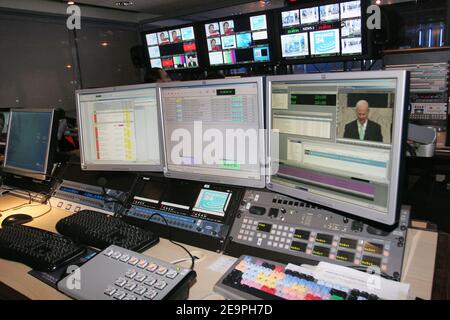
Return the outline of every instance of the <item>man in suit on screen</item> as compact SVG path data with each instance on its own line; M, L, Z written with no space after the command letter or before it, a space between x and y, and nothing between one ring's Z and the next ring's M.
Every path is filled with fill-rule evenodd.
M350 139L354 139L364 141L383 142L382 130L380 125L373 121L369 120L370 107L368 102L364 100L359 100L356 105L356 115L357 119L349 123L345 126L344 138Z

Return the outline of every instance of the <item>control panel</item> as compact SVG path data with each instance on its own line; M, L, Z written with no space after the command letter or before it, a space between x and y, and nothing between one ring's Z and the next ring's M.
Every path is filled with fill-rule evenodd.
M360 221L352 219L299 200L271 192L255 190L247 190L240 205L226 248L225 253L235 256L250 254L287 263L311 263L323 261L349 266L354 266L362 269L374 266L380 268L382 272L396 279L400 279L406 234L409 222L409 208L402 208L398 225L388 230L383 230L378 227L370 226Z
M234 187L190 181L169 179L159 175L140 177L133 191L133 197L131 201L131 207L123 218L127 221L143 227L147 227L162 237L168 236L168 231L174 240L211 250L221 251L228 234L242 195L242 189Z
M50 199L52 206L58 208L75 213L81 210L93 210L109 214L122 213L123 207L136 180L136 175L131 173L123 173L97 172L82 171L79 165L69 164L64 173L61 182L54 192L52 198Z

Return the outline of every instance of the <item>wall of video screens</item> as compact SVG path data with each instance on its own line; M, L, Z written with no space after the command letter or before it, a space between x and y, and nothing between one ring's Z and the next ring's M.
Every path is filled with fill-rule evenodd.
M286 10L281 12L281 27L280 31L281 55L284 60L327 57L348 56L357 56L363 54L362 12L362 0L356 1L345 1L315 6L303 7L295 9Z
M162 68L166 70L173 70L197 68L199 65L194 27L192 25L187 27L179 28L175 28L147 34L145 35L151 67Z
M254 64L299 63L312 63L324 60L335 61L368 57L370 47L367 29L364 22L368 0L325 0L301 4L270 11L228 17L205 22L199 22L190 26L174 27L165 30L145 33L150 65L168 70L183 70L201 67L237 67ZM275 25L274 20L279 20L279 24Z
M204 24L209 65L214 66L224 66L245 64L252 63L265 63L269 62L271 58L270 54L268 30L268 22L266 14L257 14L259 15L237 17Z

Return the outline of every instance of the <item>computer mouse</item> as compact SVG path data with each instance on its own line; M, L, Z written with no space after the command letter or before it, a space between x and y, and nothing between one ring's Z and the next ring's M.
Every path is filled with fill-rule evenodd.
M25 214L13 214L15 215L11 215L5 218L2 223L2 227L15 224L15 225L20 224L24 224L32 221L33 219L33 217L29 215Z

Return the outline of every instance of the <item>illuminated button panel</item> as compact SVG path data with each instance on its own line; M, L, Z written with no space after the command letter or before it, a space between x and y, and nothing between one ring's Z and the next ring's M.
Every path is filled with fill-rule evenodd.
M237 237L238 241L254 245L264 248L268 248L279 251L286 251L292 254L299 253L310 255L312 259L317 257L329 259L338 262L349 263L366 267L379 267L382 271L386 271L389 262L390 250L390 243L386 241L372 241L361 239L354 237L343 236L306 229L296 228L277 222L270 223L266 221L246 217L242 221Z

